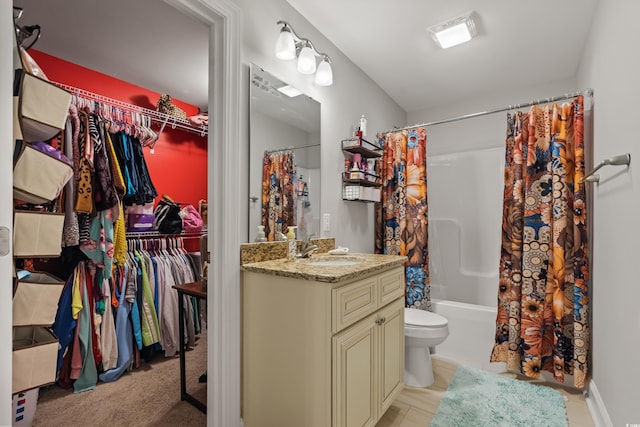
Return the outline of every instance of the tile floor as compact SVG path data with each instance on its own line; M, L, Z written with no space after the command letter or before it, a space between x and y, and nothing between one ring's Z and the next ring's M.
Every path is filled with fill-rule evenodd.
M437 410L440 400L446 391L449 383L456 369L456 365L443 360L434 358L433 360L435 383L427 388L406 387L376 425L376 427L424 427L429 425ZM548 385L556 389L565 397L568 418L570 427L595 427L583 396L580 391L548 382L535 382ZM516 376L512 374L503 374L512 377Z

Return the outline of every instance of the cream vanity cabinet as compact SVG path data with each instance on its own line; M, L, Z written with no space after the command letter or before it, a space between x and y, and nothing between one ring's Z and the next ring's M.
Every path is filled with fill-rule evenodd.
M245 427L323 426L346 427L374 426L403 388L404 340L404 268L393 264L390 269L352 279L333 283L245 271L243 273L242 306L243 354L243 418Z

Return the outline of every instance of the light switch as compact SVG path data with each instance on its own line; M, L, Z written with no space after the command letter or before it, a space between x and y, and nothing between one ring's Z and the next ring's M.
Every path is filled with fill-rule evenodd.
M330 214L326 213L324 214L323 215L323 232L329 232L330 230Z
M5 256L9 254L10 250L11 236L8 228L4 226L3 226L1 227L0 228L0 256Z

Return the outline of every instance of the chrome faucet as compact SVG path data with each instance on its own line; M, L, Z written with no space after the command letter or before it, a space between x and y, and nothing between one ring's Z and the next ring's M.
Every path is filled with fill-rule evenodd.
M310 245L310 241L311 237L315 236L315 234L309 234L301 243L300 251L295 255L299 258L309 258L313 253L319 249L317 245L313 244L314 245Z

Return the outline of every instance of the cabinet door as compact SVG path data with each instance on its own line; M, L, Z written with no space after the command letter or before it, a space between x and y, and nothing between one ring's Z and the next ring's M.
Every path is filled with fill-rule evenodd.
M380 325L379 330L379 377L378 391L379 415L382 416L392 403L396 396L403 389L404 353L404 298L400 298L378 311L378 316Z
M338 427L353 427L374 426L377 420L377 397L376 388L379 325L375 323L376 315L371 315L333 337L333 426Z

